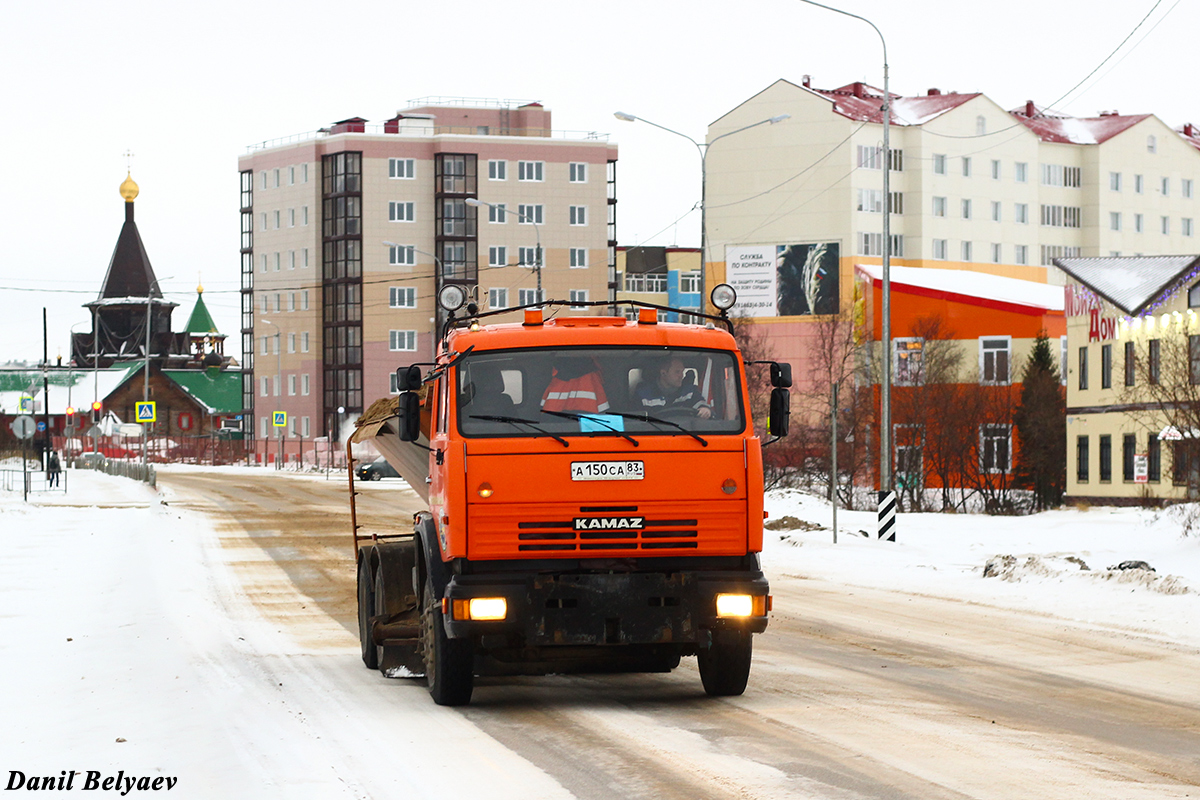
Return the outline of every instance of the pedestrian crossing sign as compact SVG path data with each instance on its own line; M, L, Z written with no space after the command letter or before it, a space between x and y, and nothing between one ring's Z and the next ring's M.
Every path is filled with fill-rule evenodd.
M156 422L156 401L147 401L143 402L136 402L135 406L136 422L140 423L151 422Z
M273 411L273 426L277 428L285 427L287 423L287 412L283 411Z

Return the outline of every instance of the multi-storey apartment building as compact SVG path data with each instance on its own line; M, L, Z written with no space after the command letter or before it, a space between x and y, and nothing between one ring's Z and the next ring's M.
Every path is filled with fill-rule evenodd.
M725 279L739 289L743 314L769 326L782 349L776 355L795 362L798 377L804 375L816 319L848 310L855 264L881 264L885 207L889 214L893 265L968 270L1061 285L1063 274L1052 266L1053 258L1195 252L1196 221L1200 216L1200 132L1189 124L1176 131L1151 114L1124 115L1111 111L1090 119L1066 117L1028 103L1009 112L982 94L930 91L923 96L892 98L889 198L883 197L882 91L858 82L832 90L814 89L806 77L801 86L780 80L718 119L709 128L709 141L778 115L791 115L783 124L752 127L715 142L707 157L708 286Z
M688 311L699 311L701 307L700 280L700 252L698 248L650 246L633 246L617 248L618 298L639 301L682 310L665 312L660 318L669 322L687 322L693 320ZM637 308L625 309L626 316L637 319Z
M395 391L395 369L433 358L437 324L436 295L443 286L458 283L483 310L510 308L549 299L590 301L614 299L616 290L615 179L616 148L601 134L552 131L550 111L535 103L427 97L377 127L356 116L317 131L254 145L238 160L241 177L242 344L246 371L244 402L258 438L271 435L274 411L288 412L288 436L323 436L374 399Z

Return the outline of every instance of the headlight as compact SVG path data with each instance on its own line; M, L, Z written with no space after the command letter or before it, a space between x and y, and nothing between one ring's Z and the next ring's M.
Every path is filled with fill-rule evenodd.
M716 606L717 616L721 618L743 618L755 616L765 616L768 609L768 598L764 596L755 596L747 594L717 594L716 599Z
M501 597L491 598L481 598L459 599L453 600L453 619L458 620L489 621L501 621L505 619L507 614L507 604L506 599Z
M736 302L737 294L731 285L722 283L714 287L710 295L710 299L713 305L721 311L725 311L732 307Z

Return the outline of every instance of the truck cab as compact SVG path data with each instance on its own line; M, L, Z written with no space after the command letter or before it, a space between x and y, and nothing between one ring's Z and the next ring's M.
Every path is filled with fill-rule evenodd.
M748 682L753 634L765 630L771 598L758 560L762 544L763 496L761 444L751 419L745 366L728 324L686 325L658 322L656 308L641 308L638 317L557 316L540 307L525 309L523 322L493 324L477 313L448 326L436 361L428 372L405 371L395 416L373 430L375 441L411 484L425 483L429 513L417 515L411 540L358 545L360 629L367 666L403 665L425 675L437 703L468 703L475 675L594 671L670 671L684 656L698 656L702 682L710 695L741 694ZM786 411L786 387L778 387L772 405ZM415 469L414 451L428 463L424 475Z

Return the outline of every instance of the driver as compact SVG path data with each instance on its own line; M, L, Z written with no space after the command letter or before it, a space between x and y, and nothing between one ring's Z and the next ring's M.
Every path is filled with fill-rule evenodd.
M635 391L635 399L644 412L681 410L702 419L710 419L712 415L711 405L705 401L695 382L694 374L686 374L682 359L677 356L670 356L662 361L651 373L651 378L643 379Z

